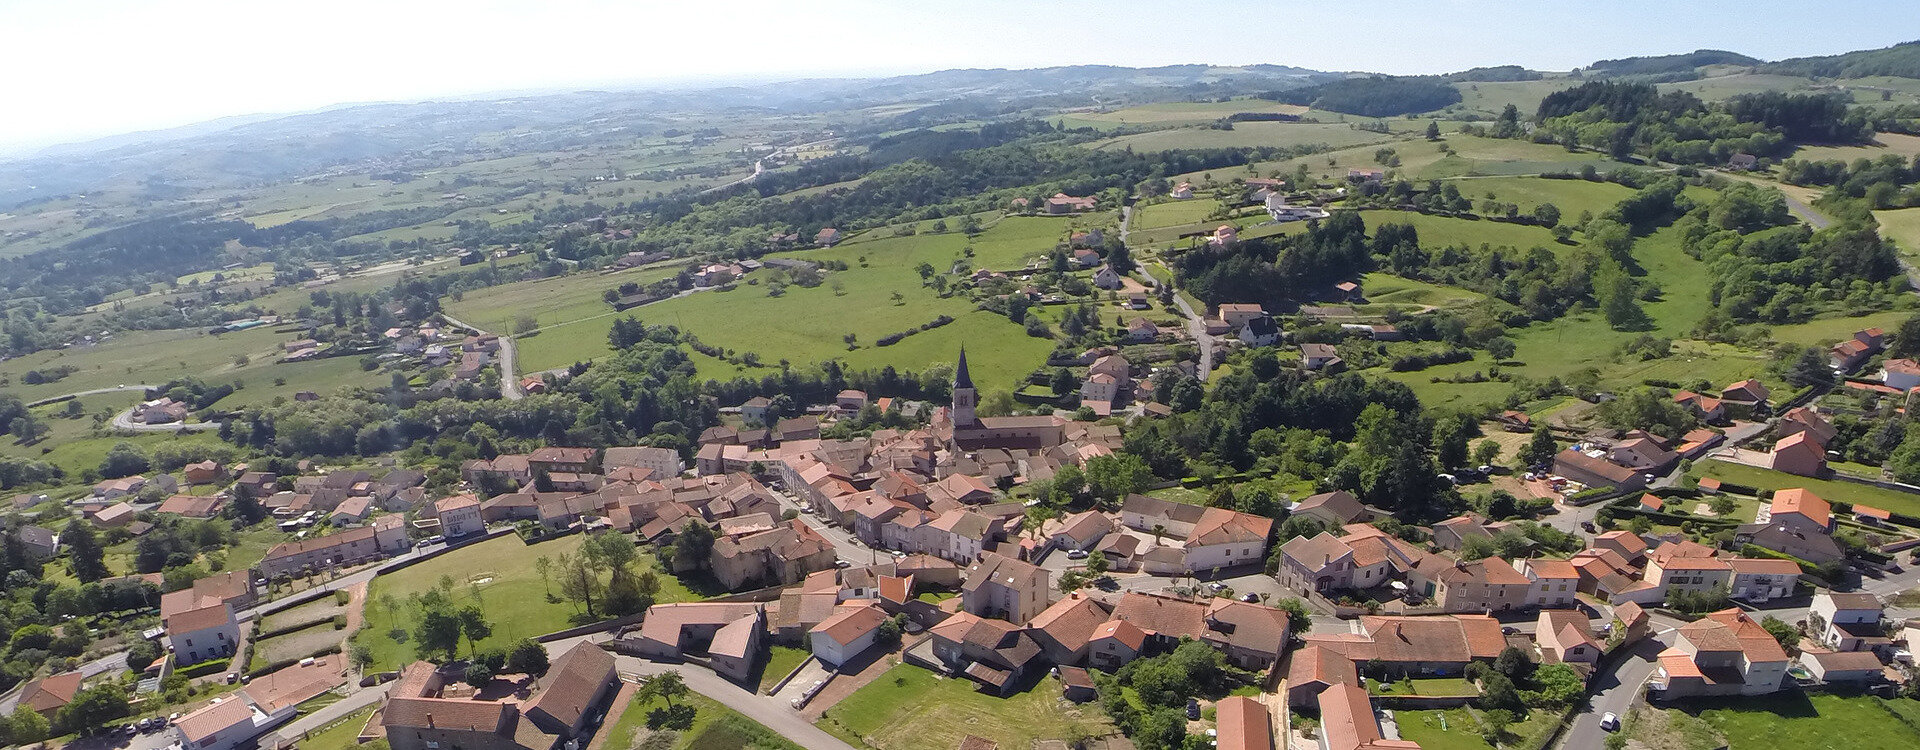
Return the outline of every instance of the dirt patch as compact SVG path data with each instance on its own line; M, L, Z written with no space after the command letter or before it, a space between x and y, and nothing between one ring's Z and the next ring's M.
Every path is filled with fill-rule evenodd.
M345 614L349 608L345 606L337 605L331 594L307 603L273 613L264 618L260 624L260 632L272 632L330 620L337 615Z
M257 642L255 648L266 663L292 661L322 653L340 645L344 631L335 629L329 624L322 624Z

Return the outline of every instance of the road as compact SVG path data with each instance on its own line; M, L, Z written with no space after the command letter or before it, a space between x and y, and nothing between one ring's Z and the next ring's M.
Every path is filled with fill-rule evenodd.
M1201 357L1200 365L1197 369L1197 376L1202 382L1207 380L1213 367L1216 345L1214 339L1205 330L1204 316L1196 313L1181 295L1175 293L1173 300L1186 319L1189 332L1199 346Z
M689 688L730 708L758 722L791 741L809 750L855 750L851 746L814 726L778 698L760 695L724 679L704 667L691 664L667 664L616 654L616 668L624 680L636 676L650 676L669 671L678 671ZM610 638L609 634L600 633L579 638L554 641L547 644L549 653L561 654L582 640L600 642Z
M115 387L101 388L83 391L40 399L26 404L29 407L36 407L67 399L111 393L137 391L143 392L160 387L155 385L143 384L135 384L131 385L120 385Z
M133 409L130 408L113 416L111 424L114 429L135 432L199 432L219 429L221 425L217 422L152 424L139 423L132 420Z
M1672 643L1673 631L1655 620L1656 629L1665 631L1640 642L1611 671L1596 676L1589 687L1590 695L1586 710L1575 715L1572 727L1567 731L1561 744L1562 750L1604 750L1607 733L1599 727L1600 720L1607 712L1623 718L1639 696L1641 689L1656 668L1658 653Z
M754 169L751 174L738 180L704 190L699 194L707 194L722 191L740 185L749 183L761 175L765 170L763 164L764 160L756 160L754 164Z

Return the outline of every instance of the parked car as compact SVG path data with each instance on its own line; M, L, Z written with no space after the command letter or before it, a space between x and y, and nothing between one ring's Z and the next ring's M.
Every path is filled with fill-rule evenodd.
M1190 698L1186 707L1186 715L1189 720L1198 720L1201 716L1201 707L1197 700Z
M1619 729L1620 723L1617 715L1612 712L1606 712L1600 720L1600 726L1604 731L1613 732Z
M1589 521L1582 521L1580 524L1581 529L1588 533L1597 533L1597 528L1593 522Z
M1089 558L1089 553L1084 550L1077 550L1072 550L1067 553L1067 558L1073 560L1079 560Z

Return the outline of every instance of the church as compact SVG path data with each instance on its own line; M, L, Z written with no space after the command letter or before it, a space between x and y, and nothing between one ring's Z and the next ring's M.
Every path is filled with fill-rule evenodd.
M1066 420L1054 415L996 417L977 417L978 394L970 378L966 352L962 347L952 386L952 402L950 407L934 414L933 427L937 435L955 448L971 450L984 448L1045 450L1064 444Z

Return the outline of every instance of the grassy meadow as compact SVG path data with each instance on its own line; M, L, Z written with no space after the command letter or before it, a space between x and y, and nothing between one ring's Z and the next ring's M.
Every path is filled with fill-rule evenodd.
M817 726L857 747L879 750L949 750L970 734L992 740L1005 748L1027 748L1038 740L1070 740L1077 736L1102 736L1112 729L1095 704L1073 706L1060 700L1058 682L1045 678L1028 690L1004 699L979 693L967 679L941 678L917 666L899 664L827 710Z

